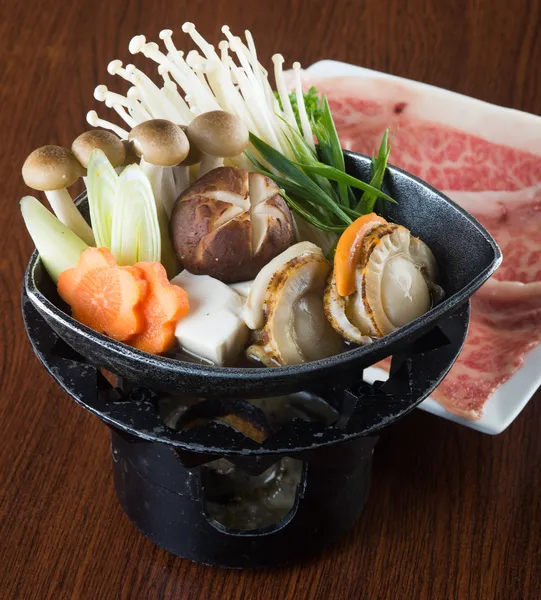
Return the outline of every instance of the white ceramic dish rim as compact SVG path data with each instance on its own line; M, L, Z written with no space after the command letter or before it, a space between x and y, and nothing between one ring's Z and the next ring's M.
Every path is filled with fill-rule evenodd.
M504 431L518 416L527 404L541 384L541 344L526 355L522 367L506 382L495 391L486 404L481 419L477 420L466 419L450 413L438 403L430 397L420 404L418 408L438 416L486 434L496 435ZM399 77L350 64L331 60L322 60L311 65L307 70L311 75L320 76L331 76L354 75L364 77L377 77L402 80ZM381 369L372 367L366 370L365 377L369 383L387 378L387 373ZM417 86L438 89L428 84L407 80Z

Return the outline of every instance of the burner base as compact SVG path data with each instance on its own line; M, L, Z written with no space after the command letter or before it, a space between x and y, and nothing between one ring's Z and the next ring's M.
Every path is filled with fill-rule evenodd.
M245 530L233 529L213 519L206 508L210 492L205 483L204 466L185 468L171 446L141 440L112 430L113 467L115 486L121 506L134 525L152 542L176 555L198 563L229 568L257 568L274 566L299 560L315 553L338 538L352 526L362 509L369 491L373 450L378 438L362 437L347 443L318 449L292 457L304 462L293 504L287 515L273 525L258 529ZM284 456L276 455L278 461Z

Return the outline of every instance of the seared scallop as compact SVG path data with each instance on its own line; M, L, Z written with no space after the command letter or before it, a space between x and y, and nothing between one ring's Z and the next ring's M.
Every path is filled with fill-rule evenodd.
M255 332L255 343L250 346L247 351L248 356L259 360L268 366L287 365L298 364L327 357L338 353L343 350L343 341L326 319L323 304L323 294L331 267L318 247L305 243L300 246L300 253L280 265L278 261L266 288L261 313L257 314L255 322L262 327ZM257 292L258 276L250 293ZM292 254L293 246L288 254ZM263 280L266 275L262 272Z
M438 271L436 261L429 247L417 238L413 237L408 229L399 225L385 224L372 229L364 238L355 274L355 292L343 298L337 291L335 273L331 276L326 289L324 302L326 315L335 330L348 340L357 344L365 344L388 334L409 323L428 311L442 293L436 282Z

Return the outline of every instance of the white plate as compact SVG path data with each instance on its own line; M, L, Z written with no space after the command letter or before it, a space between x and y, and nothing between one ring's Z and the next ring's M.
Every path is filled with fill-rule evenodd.
M476 421L463 418L448 412L443 407L430 397L420 404L419 408L423 410L481 432L493 435L501 433L513 422L523 409L541 384L541 344L526 355L523 366L505 383L492 395L485 406L482 418ZM323 60L310 66L307 70L313 76L334 76L349 75L398 79L398 77L349 64L330 60ZM389 376L386 372L377 368L368 368L365 373L366 380L371 383L375 380L384 380ZM433 87L419 82L413 82L419 86Z

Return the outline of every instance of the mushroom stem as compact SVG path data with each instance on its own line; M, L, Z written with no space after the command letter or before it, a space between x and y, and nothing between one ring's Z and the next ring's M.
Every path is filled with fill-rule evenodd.
M130 115L140 123L152 119L152 115L148 112L141 102L140 95L136 87L133 86L128 89L127 94L127 98L129 103L128 108Z
M200 177L211 171L216 168L223 166L223 158L219 157L212 156L207 154L203 154L203 157L201 161L199 172L199 177Z
M175 200L189 187L190 183L190 174L189 167L180 165L173 168L173 176L175 184L175 193L176 197ZM173 203L168 211L168 216L170 217L174 202Z
M171 84L166 84L161 90L162 94L168 98L170 102L174 104L180 116L179 122L183 124L188 125L193 119L195 115L192 112L186 103L176 90L175 84L171 82Z
M213 96L207 85L204 84L194 71L186 62L183 57L183 53L177 50L172 41L171 37L172 33L171 30L164 30L159 34L169 53L166 57L161 51L148 48L148 44L134 44L145 56L166 67L172 76L182 89L194 89L197 93L203 111L215 110L220 108Z
M112 107L119 116L123 119L126 124L132 128L138 124L137 120L133 118L123 106L119 104L113 104Z
M159 89L149 77L131 65L129 71L132 77L132 82L135 86L140 94L143 102L150 110L154 118L163 118L176 121L179 117L174 107L170 104L169 100L160 93L160 87Z
M75 205L67 189L45 191L45 194L57 218L67 227L89 245L95 245L95 239L91 228L85 220Z
M283 56L279 54L272 55L272 59L274 68L275 79L278 93L283 107L284 117L288 124L298 131L298 127L292 108L288 92L285 83L283 75L283 67L282 67L284 60Z
M101 119L97 114L97 112L92 110L88 112L86 117L87 121L91 126L96 127L101 127L108 130L112 131L118 135L122 139L127 139L129 134L128 132L115 124L105 120Z
M295 90L299 116L302 128L302 132L306 142L315 153L315 146L313 138L313 134L306 111L302 89L301 77L300 74L301 66L299 62L296 62L292 64L295 80Z
M122 60L115 59L108 64L107 69L108 73L112 75L117 75L121 77L127 81L131 83L131 79L130 75L127 70L123 66Z

